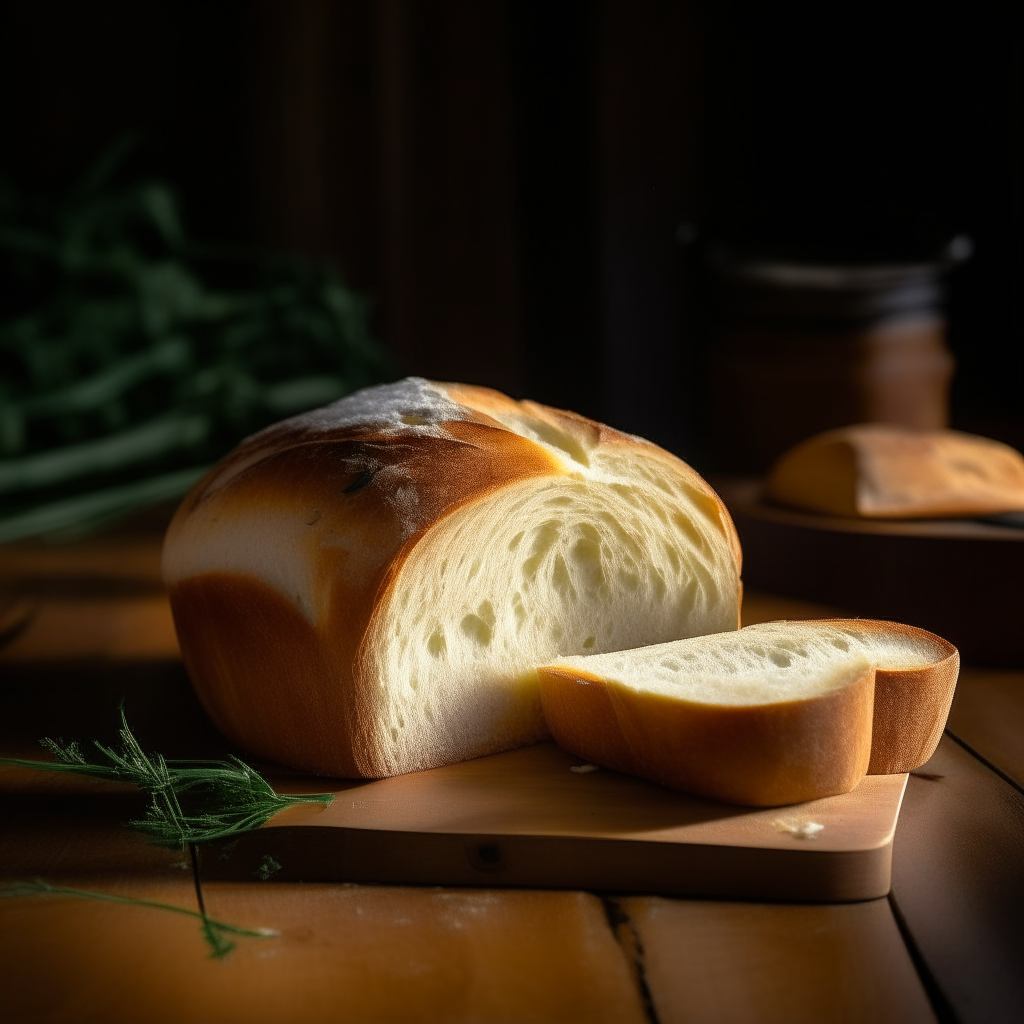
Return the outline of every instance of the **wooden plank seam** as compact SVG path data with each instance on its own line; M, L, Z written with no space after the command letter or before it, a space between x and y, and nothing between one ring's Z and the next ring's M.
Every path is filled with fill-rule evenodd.
M612 934L622 949L639 991L645 1015L650 1024L661 1024L646 975L643 945L636 928L628 914L616 898L594 894L600 899Z
M945 734L967 752L987 768L1017 791L1024 796L1024 786L1010 775L991 762L972 746L947 728Z
M925 991L929 1002L939 1024L961 1024L923 955L891 891L886 898L909 956Z

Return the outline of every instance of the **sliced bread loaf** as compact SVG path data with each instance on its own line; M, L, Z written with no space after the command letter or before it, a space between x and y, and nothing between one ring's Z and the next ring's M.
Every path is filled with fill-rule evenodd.
M929 757L941 734L958 671L958 654L950 644L921 629L866 620L763 623L743 629L609 654L566 658L540 669L542 707L553 735L562 747L591 761L700 796L746 805L767 806L798 802L851 791L867 771L884 774L911 770Z
M186 498L169 529L164 548L164 573L186 666L206 710L229 739L261 756L311 771L338 776L378 777L434 767L546 739L535 666L562 655L615 650L738 627L740 551L730 516L711 488L688 465L654 445L578 416L481 388L410 379L364 391L256 434L223 460Z

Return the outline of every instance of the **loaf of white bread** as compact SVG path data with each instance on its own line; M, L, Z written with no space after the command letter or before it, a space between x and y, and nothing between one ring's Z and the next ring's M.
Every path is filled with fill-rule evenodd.
M197 484L181 505L166 536L163 568L184 659L198 694L210 717L232 741L261 756L309 771L344 777L381 777L438 766L531 743L547 737L536 668L561 656L608 652L738 629L740 549L728 512L708 484L685 463L652 444L575 415L475 387L409 379L368 390L269 428L245 441Z
M995 440L950 430L919 430L872 422L831 430L802 442L778 459L766 480L765 495L773 501L796 508L838 516L880 518L972 517L1024 510L1024 457L1016 450Z
M850 792L866 774L892 774L910 771L924 763L935 750L948 714L959 669L959 653L946 641L923 630L891 623L856 619L765 623L730 632L588 657L569 657L539 670L544 712L555 739L564 748L594 763L635 775L696 795L743 805L768 806L793 803Z

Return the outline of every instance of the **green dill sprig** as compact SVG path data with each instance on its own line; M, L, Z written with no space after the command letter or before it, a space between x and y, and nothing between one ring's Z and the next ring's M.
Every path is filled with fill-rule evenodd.
M280 932L267 928L248 929L226 923L209 917L205 913L155 901L49 884L38 877L29 882L17 882L0 888L0 897L50 896L69 896L158 909L200 919L200 932L210 948L210 957L221 958L235 948L235 942L227 936L232 935L256 938L278 937Z
M67 541L143 507L179 499L205 471L244 437L277 420L335 400L359 388L394 377L395 367L371 336L369 300L351 289L332 266L321 261L194 241L185 230L174 191L166 182L127 178L124 163L134 144L127 138L107 152L78 186L57 197L22 191L0 171L0 544L38 535Z
M77 742L66 743L47 738L39 742L57 758L53 762L0 757L0 765L67 773L132 784L150 796L150 804L144 817L127 823L161 845L185 848L191 844L234 838L259 827L283 809L302 803L330 804L333 794L279 795L257 771L233 755L227 760L168 760L159 754L146 754L129 728L122 703L120 709L122 749L115 750L93 739L94 754L87 756Z

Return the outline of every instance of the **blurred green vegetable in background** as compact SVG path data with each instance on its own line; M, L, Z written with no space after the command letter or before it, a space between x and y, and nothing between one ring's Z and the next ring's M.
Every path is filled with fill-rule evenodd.
M327 402L392 375L389 362L369 335L367 301L347 288L333 269L323 263L189 241L183 230L174 193L161 181L114 185L114 175L132 144L126 141L111 149L66 197L49 201L23 195L7 181L0 188L0 544L35 535L72 537L143 506L179 498L204 471L243 437L269 423Z

